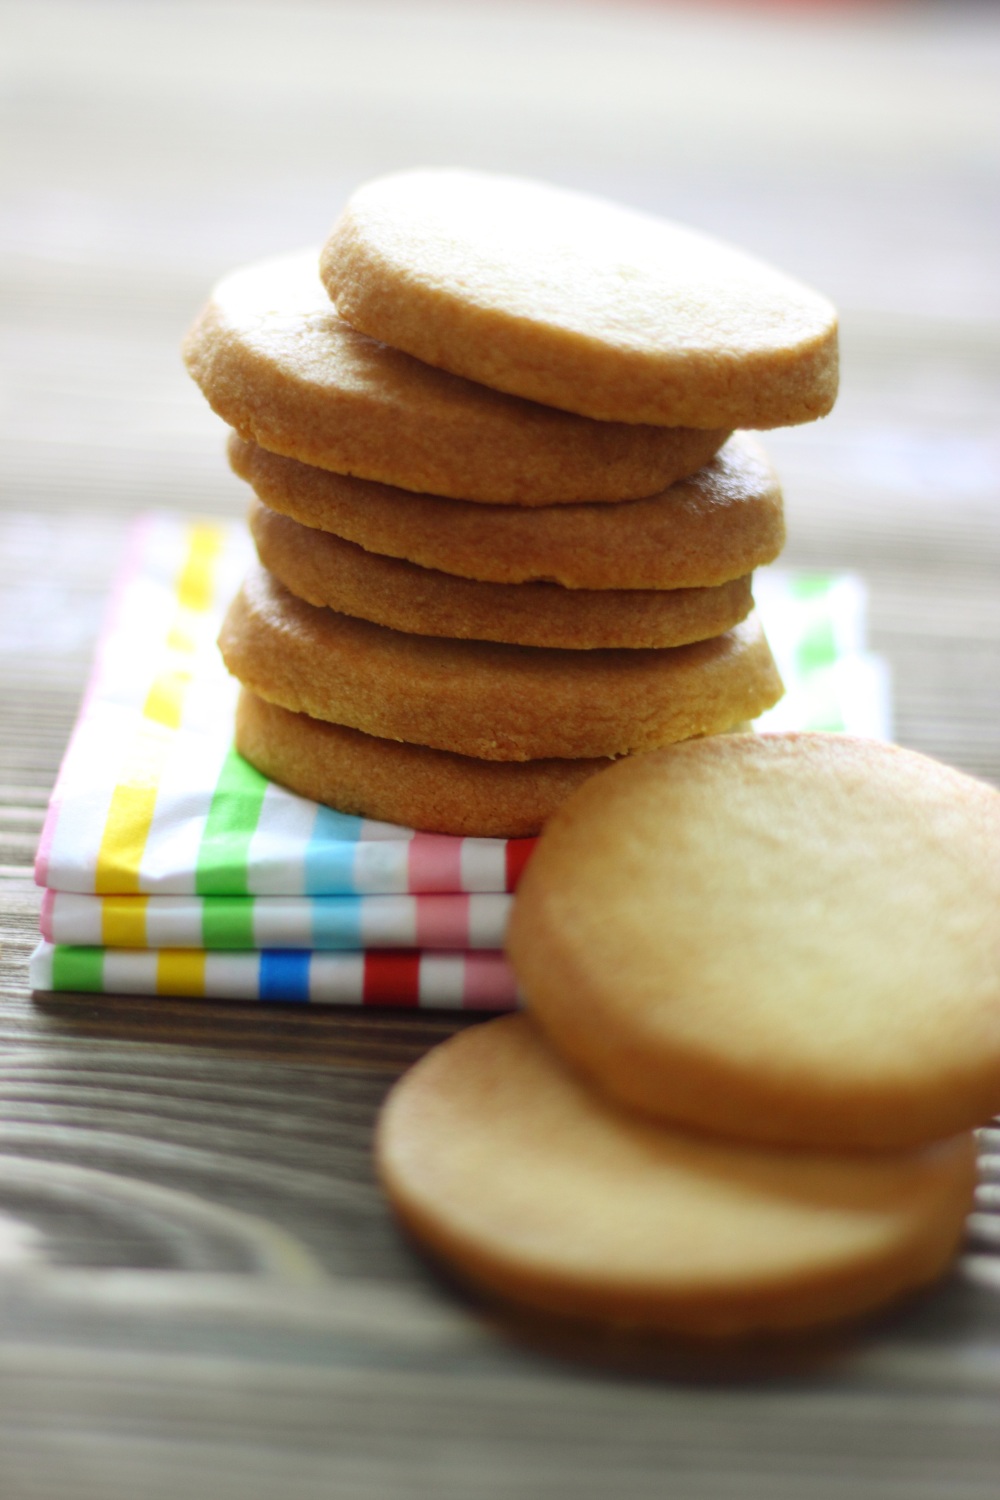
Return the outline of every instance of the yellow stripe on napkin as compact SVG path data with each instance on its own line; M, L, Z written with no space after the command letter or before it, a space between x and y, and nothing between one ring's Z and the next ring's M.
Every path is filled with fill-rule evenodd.
M197 637L193 618L212 608L215 583L215 566L225 540L224 530L217 526L196 523L187 529L187 552L174 586L177 606L164 646L173 659L156 673L144 703L143 716L120 780L113 792L97 858L94 887L97 894L138 893L142 858L152 823L160 780L171 748L173 732L181 725L185 696L192 677L189 664L183 659L195 653Z
M189 533L190 538L189 551L177 584L178 608L201 614L211 608L214 598L216 561L224 546L225 534L221 527L205 523L198 523L191 526Z
M147 947L147 896L133 896L120 897L108 896L103 899L101 910L102 942L105 947L141 949Z
M206 952L193 950L160 950L157 960L157 993L163 995L202 997L205 992L205 974Z

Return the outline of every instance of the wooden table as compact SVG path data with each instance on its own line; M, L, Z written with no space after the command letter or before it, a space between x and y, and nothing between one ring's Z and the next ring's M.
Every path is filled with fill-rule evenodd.
M712 1366L690 1352L573 1340L500 1321L448 1288L399 1240L371 1178L368 1133L380 1099L399 1071L456 1024L436 1015L275 1012L248 1006L70 996L32 1000L25 980L39 910L30 861L129 516L152 505L232 515L246 498L223 464L220 428L180 370L176 344L215 275L234 263L323 236L349 185L378 170L428 160L524 171L596 188L725 233L826 289L844 308L844 394L831 420L768 439L786 483L792 563L857 568L870 585L872 640L892 665L899 741L1000 781L1000 458L994 422L1000 392L997 192L999 16L987 7L736 8L558 4L133 4L18 1L0 4L13 156L3 168L3 333L8 394L0 442L4 500L0 526L0 878L4 895L0 965L0 1492L6 1500L151 1500L161 1497L624 1497L985 1500L1000 1491L1000 1157L1000 1135L986 1132L986 1185L962 1269L930 1299L843 1343Z

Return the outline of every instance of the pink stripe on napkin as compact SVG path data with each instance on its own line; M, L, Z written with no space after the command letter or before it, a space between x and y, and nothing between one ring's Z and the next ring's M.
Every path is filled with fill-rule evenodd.
M454 893L462 889L461 870L462 839L454 836L416 832L408 846L408 863L409 887L411 891Z
M466 948L469 938L470 904L468 894L452 894L438 897L432 902L423 901L420 896L416 896L416 946L421 949L462 950Z
M513 1009L518 1006L518 993L515 978L506 957L501 951L468 952L465 959L463 995L463 1008L488 1010Z

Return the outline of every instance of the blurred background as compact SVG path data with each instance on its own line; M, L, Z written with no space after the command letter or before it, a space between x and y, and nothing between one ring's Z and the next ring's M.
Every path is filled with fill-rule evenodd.
M988 3L640 3L636 0L2 0L0 12L6 151L0 171L3 376L0 471L9 555L32 585L5 607L7 651L29 649L36 611L52 616L53 513L89 512L98 579L122 514L157 503L219 513L241 508L244 493L223 462L220 426L181 369L177 344L215 277L234 264L324 238L350 188L372 174L417 164L459 164L529 174L597 191L701 226L775 261L833 297L843 312L843 395L830 420L768 439L786 486L793 563L861 567L873 588L875 642L893 661L900 738L985 774L1000 777L995 717L976 708L1000 664L994 580L1000 557L1000 444L995 423L1000 387L1000 11ZM87 652L99 601L82 596L61 626L65 653ZM918 600L945 629L921 628Z

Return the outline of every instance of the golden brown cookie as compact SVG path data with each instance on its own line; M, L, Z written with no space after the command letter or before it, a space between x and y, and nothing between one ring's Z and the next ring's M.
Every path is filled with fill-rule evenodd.
M508 935L511 958L534 1015L560 1049L615 1098L652 1114L755 1140L843 1148L893 1148L916 1144L981 1124L1000 1108L1000 793L939 763L885 744L833 735L737 736L673 747L612 768L576 794L549 823L523 883Z
M267 449L313 465L408 489L488 503L534 505L583 501L617 501L652 494L703 466L729 433L598 423L505 395L428 366L355 331L336 314L317 277L315 251L260 262L223 278L184 342L185 362L214 410L242 434Z
M321 277L344 317L356 328L435 366L515 395L602 420L698 427L765 428L808 421L828 413L837 391L837 322L830 302L802 284L708 235L600 199L526 180L465 171L423 170L383 177L356 190L321 254Z
M466 1030L426 1054L390 1093L377 1128L375 1153L382 1182L405 1227L468 1282L527 1307L574 1318L712 1336L734 1336L794 1329L855 1317L931 1281L946 1267L958 1244L976 1180L973 1140L968 1134L913 1153L836 1155L753 1147L661 1127L620 1110L589 1091L546 1045L528 1017L515 1015Z
M250 482L265 504L310 527L331 532L375 552L461 576L500 583L549 581L581 589L668 589L718 586L775 560L785 542L781 492L761 447L745 434L736 434L698 473L649 498L614 505L594 504L530 507L472 505L442 497L422 495L334 473L274 454L232 433L228 453L235 472Z
M492 837L520 837L536 834L550 815L579 784L608 765L607 759L549 759L505 762L479 759L372 736L282 708L242 689L236 715L236 749L262 773L303 796L346 812L435 833Z
M506 585L475 581L372 553L332 534L308 528L254 501L248 518L261 563L298 598L398 630L426 635L572 649L672 647L720 635L744 619L753 607L750 578L737 579L714 588L669 590L573 590L549 583Z
M672 649L576 651L444 639L401 633L300 601L262 569L255 568L234 601L221 628L220 647L229 670L257 695L287 708L375 735L495 761L614 756L694 735L718 732L761 712L780 697L780 681L756 617L712 640Z

